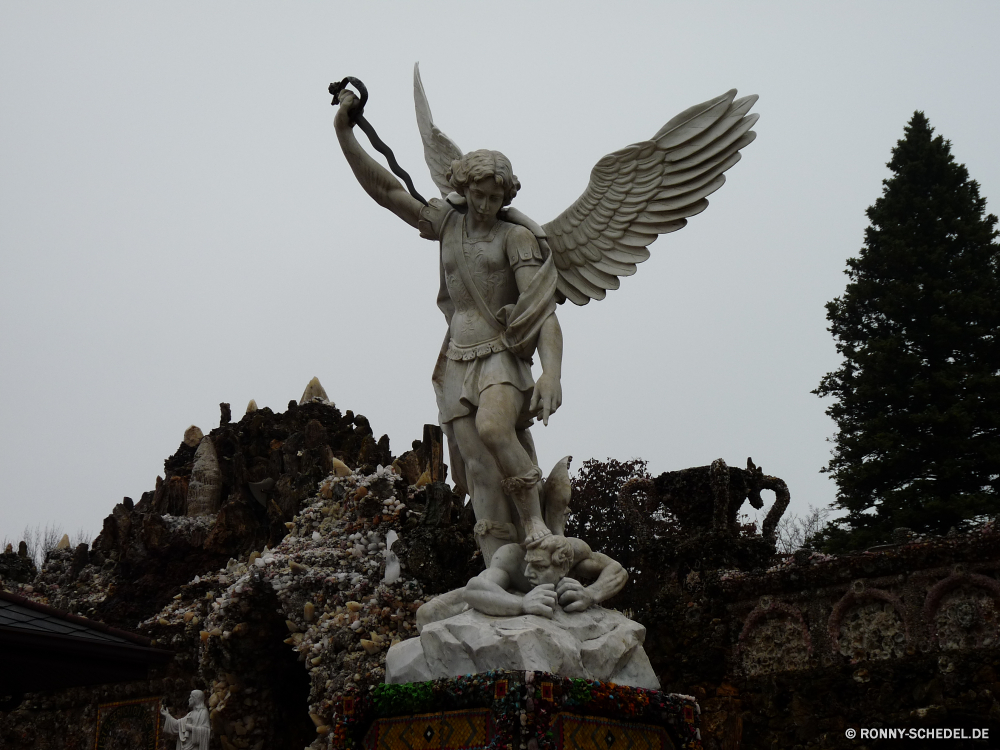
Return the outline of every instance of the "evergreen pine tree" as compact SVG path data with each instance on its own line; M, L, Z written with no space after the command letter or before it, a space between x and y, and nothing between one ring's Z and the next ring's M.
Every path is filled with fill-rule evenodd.
M849 515L829 525L813 542L831 551L862 548L888 541L894 528L907 527L919 532L942 533L965 520L1000 512L1000 247L997 243L996 216L985 214L986 202L964 166L954 162L948 141L936 136L922 112L916 112L893 151L882 195L866 212L870 222L859 257L848 259L846 294L827 304L829 327L845 360L837 370L824 376L815 394L836 398L827 412L837 423L833 454L827 469L838 485L837 505Z

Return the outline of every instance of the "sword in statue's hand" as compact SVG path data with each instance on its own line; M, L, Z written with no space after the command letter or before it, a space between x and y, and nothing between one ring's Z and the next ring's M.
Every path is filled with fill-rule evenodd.
M354 77L348 76L339 82L331 83L328 90L333 97L332 105L337 106L340 102L339 95L350 84L358 90L360 97L358 106L349 112L351 121L360 127L367 136L373 147L385 156L393 173L403 180L411 196L426 206L428 202L416 190L410 176L398 163L390 147L381 140L372 126L364 117L363 110L368 98L368 90L361 81Z

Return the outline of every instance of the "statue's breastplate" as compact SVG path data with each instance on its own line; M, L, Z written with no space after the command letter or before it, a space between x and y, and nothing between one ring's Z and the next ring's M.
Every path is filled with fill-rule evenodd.
M460 253L464 255L470 278L475 284L488 309L494 314L506 305L516 302L518 295L516 281L506 254L505 241L510 224L499 221L485 238L470 239L463 233L464 216L458 215L448 222L442 241L442 258L446 286L455 308L451 329L452 337L457 344L468 345L488 340L498 335L494 326L484 320L472 294L464 282L459 267Z

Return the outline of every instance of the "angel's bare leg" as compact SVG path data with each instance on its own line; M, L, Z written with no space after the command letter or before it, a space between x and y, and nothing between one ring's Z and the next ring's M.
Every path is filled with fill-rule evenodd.
M529 429L516 429L516 435L518 440L527 453L532 464L538 467L538 461L532 435ZM552 527L548 520L546 507L545 486L544 477L537 485L541 515L547 526L551 531Z
M488 387L480 395L480 401L476 417L476 428L480 438L494 458L504 476L509 495L516 508L525 531L525 543L531 543L549 534L541 513L538 482L541 478L541 473L517 435L515 428L523 406L524 395L512 385L499 384Z
M527 453L532 464L536 465L538 464L534 442L529 429L516 429L516 435L518 440Z
M476 528L476 538L483 556L485 565L489 567L493 554L501 547L517 540L516 529L512 523L510 505L501 488L503 477L492 454L482 442L477 431L475 415L454 419L450 424L450 429L465 466L465 477L477 521Z

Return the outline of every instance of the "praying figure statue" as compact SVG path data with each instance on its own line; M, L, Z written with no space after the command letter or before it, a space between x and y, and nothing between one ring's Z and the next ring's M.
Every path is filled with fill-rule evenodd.
M362 101L345 87L336 94L339 107L333 122L340 146L358 182L375 201L438 245L440 284L437 302L448 326L432 377L442 430L447 437L453 481L459 494L469 494L477 520L475 531L487 568L501 547L517 542L530 549L554 532L548 518L564 516L569 500L568 460L562 459L544 481L529 428L536 419L546 424L562 403L562 331L555 313L557 304L569 300L578 305L601 299L650 255L647 247L661 234L678 230L709 205L705 197L723 185L726 171L740 159L740 150L753 140L756 116L747 114L757 97L735 98L735 90L680 113L649 139L616 151L597 162L586 191L558 217L542 227L510 204L522 188L507 157L495 150L464 152L434 124L417 69L413 82L418 123L428 167L442 197L424 204L363 150L353 132ZM542 371L535 380L531 368L536 355Z
M192 690L189 700L190 713L179 719L173 718L165 707L161 706L160 712L164 719L164 731L171 734L177 734L176 750L209 750L209 744L211 732L209 713L205 703L203 690Z

